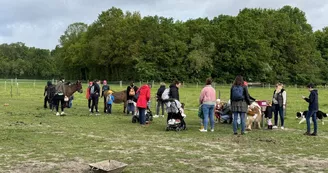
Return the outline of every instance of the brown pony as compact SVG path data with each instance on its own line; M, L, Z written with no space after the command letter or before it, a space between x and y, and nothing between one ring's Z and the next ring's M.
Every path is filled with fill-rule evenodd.
M112 95L114 96L114 103L118 104L123 102L124 104L123 103L124 108L123 109L123 113L127 112L126 111L127 102L126 91L126 90L122 90L124 91L116 92L114 90ZM104 95L106 97L108 96L108 92L109 90L105 92Z
M83 93L83 91L81 81L78 80L76 83L72 84L66 84L64 85L65 89L65 91L64 95L68 97L72 96L77 90L79 93Z

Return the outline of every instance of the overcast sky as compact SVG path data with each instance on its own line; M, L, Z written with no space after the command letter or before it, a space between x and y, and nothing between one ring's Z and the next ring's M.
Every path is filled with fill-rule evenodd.
M120 8L124 11L139 11L142 16L152 15L156 15L168 17L173 17L174 19L185 20L192 18L207 17L211 18L220 14L237 15L239 10L246 7L250 8L254 7L269 8L280 8L286 5L296 6L305 12L309 22L315 30L321 29L328 25L328 0L233 0L0 0L0 43L24 42L28 46L50 49L54 49L58 42L59 37L65 30L69 24L76 22L83 22L89 24L93 22L101 11L107 10L113 6Z

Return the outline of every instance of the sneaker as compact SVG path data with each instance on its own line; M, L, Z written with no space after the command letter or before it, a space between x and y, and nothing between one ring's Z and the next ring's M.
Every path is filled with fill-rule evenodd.
M302 135L308 135L309 137L310 133L308 132L306 132Z
M100 115L99 112L96 112L95 116L96 115Z
M274 129L275 129L279 128L276 126L271 127Z
M234 135L238 135L238 133L234 133Z
M57 111L56 116L60 116L60 113L58 112Z
M309 134L312 136L317 136L317 133L311 133L313 134Z
M206 132L208 131L204 129L200 129L200 132Z
M164 115L161 115L162 118L164 118Z
M62 111L60 115L65 115L64 111L63 113Z
M90 107L89 112L91 112L91 108Z
M284 128L284 126L281 126L282 131Z
M214 132L214 129L211 129L211 132Z
M245 135L247 133L245 132L241 132L241 135Z
M159 118L159 115L154 115L153 118Z

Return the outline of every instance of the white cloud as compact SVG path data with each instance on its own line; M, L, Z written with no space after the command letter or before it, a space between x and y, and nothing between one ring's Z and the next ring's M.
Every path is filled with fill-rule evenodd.
M237 15L240 9L246 8L280 8L286 5L296 6L306 13L308 21L315 30L328 26L328 21L326 20L328 16L328 1L322 0L309 1L309 0L225 0L138 0L134 1L130 0L62 0L14 0L0 0L0 43L24 42L29 46L33 46L43 48L53 49L58 42L59 37L65 30L69 24L76 22L83 22L89 24L93 22L101 12L114 6L120 8L124 11L139 11L142 16L152 15L156 15L168 17L172 17L179 20L186 20L191 18L206 17L211 18L220 14Z

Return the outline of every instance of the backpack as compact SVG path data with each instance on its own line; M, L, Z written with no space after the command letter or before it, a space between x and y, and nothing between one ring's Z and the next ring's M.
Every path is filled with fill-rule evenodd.
M90 89L90 94L94 94L95 92L95 86L93 84Z
M169 97L170 88L166 88L168 89L165 89L161 96L162 100L166 100L170 98Z
M131 87L129 92L129 96L135 96L136 93L135 92L134 87Z
M231 100L234 101L240 101L244 99L244 88L241 86L233 86L232 91L232 96Z

